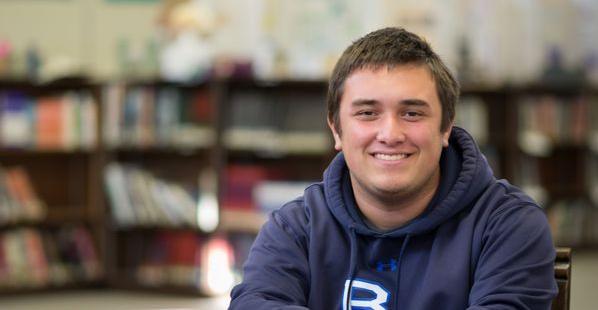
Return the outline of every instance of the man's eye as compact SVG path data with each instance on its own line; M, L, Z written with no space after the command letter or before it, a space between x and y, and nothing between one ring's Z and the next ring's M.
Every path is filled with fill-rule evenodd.
M370 110L361 110L363 111L358 111L356 114L356 115L361 116L374 116L375 114L375 112Z
M422 117L422 113L421 113L417 111L408 111L404 113L404 116L409 119L420 119L418 118Z

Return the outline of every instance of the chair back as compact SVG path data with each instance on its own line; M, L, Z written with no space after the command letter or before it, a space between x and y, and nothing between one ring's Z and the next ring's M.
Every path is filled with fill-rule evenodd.
M552 310L569 310L570 302L571 266L571 248L556 248L555 271L555 276L559 291L552 303Z

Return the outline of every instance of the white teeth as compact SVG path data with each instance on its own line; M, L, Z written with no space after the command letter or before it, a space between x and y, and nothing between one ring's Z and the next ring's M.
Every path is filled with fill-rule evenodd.
M407 155L405 154L395 154L389 155L391 154L386 154L376 153L375 156L375 158L383 160L392 161L394 161L402 159L407 157Z

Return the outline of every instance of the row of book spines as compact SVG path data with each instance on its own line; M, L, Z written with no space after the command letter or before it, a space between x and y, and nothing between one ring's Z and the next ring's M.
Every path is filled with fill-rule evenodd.
M241 164L231 164L226 168L225 175L225 179L221 196L223 210L240 210L253 211L257 213L268 213L279 208L286 203L302 195L305 189L314 182L306 181L295 181L290 179L282 172L277 169L270 168L257 165ZM231 219L235 215L231 213Z
M104 90L104 115L103 134L105 143L110 147L125 146L203 146L214 143L215 135L212 129L215 116L213 103L208 92L204 91L199 91L190 95L175 88L168 88L157 89L150 87L136 87L128 89L122 85L109 85Z
M513 181L518 185L522 187L528 186L533 187L537 187L544 191L549 191L542 182L541 172L540 168L542 159L534 156L523 156L518 160L517 173ZM590 156L585 156L583 164L583 175L580 175L576 182L580 182L585 184L585 190L590 193L590 195L595 204L598 205L598 155L588 155ZM562 179L558 179L558 181L550 187L554 188L558 186L567 187L573 180Z
M61 95L34 98L19 92L7 92L0 94L1 105L0 118L0 146L7 148L17 148L51 150L92 149L97 143L98 106L89 92L76 92L72 91Z
M198 199L182 186L156 177L147 171L135 166L116 163L109 163L105 169L104 180L109 198L113 218L120 227L141 226L190 227L198 227L197 216Z
M528 97L523 99L519 106L519 132L521 136L527 132L532 132L543 136L552 144L568 144L579 145L588 143L591 133L598 131L598 127L595 122L598 121L598 97L587 97L583 96L567 100L552 96L544 96L540 97Z
M136 262L131 270L133 276L139 283L149 286L156 286L171 285L195 287L206 293L216 293L216 291L228 291L234 282L233 276L234 250L228 240L223 236L201 237L196 232L188 232L163 231L153 236L142 250L131 254Z
M0 235L0 287L9 288L62 286L75 283L97 280L103 272L96 253L95 247L89 234L84 228L78 227L74 228L64 228L56 232L41 231L30 228L21 228L13 230L3 231Z
M554 240L557 245L570 246L593 245L598 244L598 228L595 224L598 220L598 209L587 202L579 201L560 201L547 208L547 214L553 235Z
M105 184L110 200L112 215L118 226L123 228L139 226L160 227L183 227L200 228L201 214L197 209L201 207L198 199L187 189L180 185L160 179L148 172L136 166L116 163L112 163L107 166L104 176ZM221 222L225 230L235 230L235 223L241 222L234 213L225 213L229 209L243 209L253 211L257 213L267 213L300 196L311 182L295 181L276 181L267 179L275 175L268 173L266 168L254 165L241 165L228 167L227 181L222 198L223 206ZM263 216L256 216L254 223L261 221Z
M47 212L46 206L40 198L35 190L27 171L23 168L18 166L1 168L0 166L0 224L5 225L24 223L34 223L42 221L45 217Z

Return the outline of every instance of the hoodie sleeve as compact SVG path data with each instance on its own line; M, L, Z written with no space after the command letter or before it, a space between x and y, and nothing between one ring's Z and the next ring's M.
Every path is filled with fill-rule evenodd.
M309 268L306 253L306 235L298 222L302 221L306 216L283 217L280 212L274 211L270 217L269 221L263 226L250 251L249 256L244 266L244 274L242 283L236 286L231 293L231 300L230 309L306 309L307 300ZM296 213L300 212L299 208L295 208ZM295 222L292 228L291 221Z
M554 266L555 252L546 216L540 208L534 205L517 206L512 204L508 206L503 206L497 210L495 214L490 216L482 238L482 248L473 276L473 285L469 295L470 309L550 309L552 300L556 296L557 288L554 276Z

